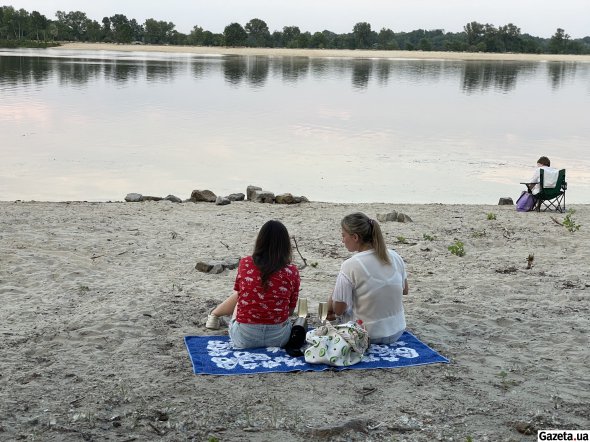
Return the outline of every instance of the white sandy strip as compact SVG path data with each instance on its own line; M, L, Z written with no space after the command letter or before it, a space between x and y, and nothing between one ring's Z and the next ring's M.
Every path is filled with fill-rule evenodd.
M216 55L236 55L253 56L257 55L270 56L320 57L367 58L410 59L480 60L531 61L565 61L590 62L590 55L539 54L486 53L411 51L355 50L305 49L263 48L208 47L183 46L145 45L132 45L97 43L64 43L63 45L54 49L69 50L127 51L163 52Z

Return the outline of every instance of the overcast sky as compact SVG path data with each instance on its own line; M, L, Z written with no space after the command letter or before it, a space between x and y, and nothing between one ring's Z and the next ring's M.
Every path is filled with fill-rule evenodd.
M124 14L129 19L135 18L141 25L148 18L173 22L179 32L188 33L196 25L216 33L221 33L226 25L235 22L245 25L252 17L264 20L271 31L280 30L285 26L297 26L303 31L313 32L327 30L339 33L351 32L355 23L364 21L370 23L373 30L378 31L385 26L397 32L421 29L443 29L450 32L461 32L465 24L472 21L500 26L512 23L521 28L521 32L546 38L554 34L558 27L563 28L573 39L590 35L590 0L357 0L164 0L0 0L0 5L9 5L18 9L23 8L30 12L36 10L54 20L56 10L85 12L89 18L100 22L105 15Z

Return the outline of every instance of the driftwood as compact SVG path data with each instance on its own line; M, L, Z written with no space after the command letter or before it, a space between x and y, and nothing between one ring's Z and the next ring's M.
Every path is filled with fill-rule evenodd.
M300 270L304 269L307 265L307 260L304 258L299 250L297 242L295 237L293 236L292 238L294 242L296 250L303 261L303 266L300 266L299 269Z

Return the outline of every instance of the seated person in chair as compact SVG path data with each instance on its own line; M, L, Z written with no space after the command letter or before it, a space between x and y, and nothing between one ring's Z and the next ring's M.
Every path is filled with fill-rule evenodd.
M540 170L543 169L544 171L544 187L548 188L556 186L559 170L551 167L550 166L550 160L545 156L541 156L537 162L537 167L534 172L533 176L526 184L529 190L533 195L537 195L541 191L540 184Z

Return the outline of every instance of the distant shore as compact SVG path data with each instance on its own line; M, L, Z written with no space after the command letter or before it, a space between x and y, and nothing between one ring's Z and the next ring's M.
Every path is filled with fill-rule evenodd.
M525 61L547 61L590 62L590 55L548 54L487 53L445 52L425 51L413 51L359 50L311 49L265 48L219 47L183 46L112 44L102 43L65 43L55 49L64 50L127 51L182 53L213 55L276 56L353 58L426 59L467 60Z

